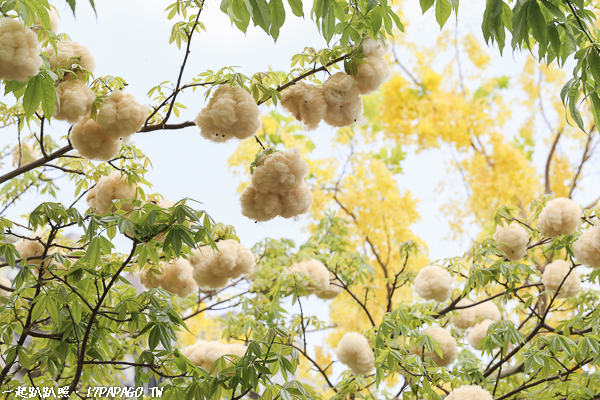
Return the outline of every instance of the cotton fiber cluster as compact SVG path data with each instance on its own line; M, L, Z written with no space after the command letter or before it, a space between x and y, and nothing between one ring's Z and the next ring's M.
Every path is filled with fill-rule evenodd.
M479 349L479 345L482 339L486 337L489 327L494 321L487 319L479 323L473 327L468 336L468 341L474 349Z
M242 274L251 273L255 265L255 260L254 256L250 250L233 239L227 239L217 243L218 251L207 247L203 247L199 250L192 250L194 256L189 258L191 264L194 270L193 276L199 286L203 289L215 289L225 287L229 280L239 278Z
M346 332L338 344L334 351L339 361L349 367L354 375L362 375L368 373L374 369L374 365L375 357L368 340L364 336L354 332Z
M438 302L446 302L450 297L452 289L451 285L453 281L446 270L438 266L431 266L427 266L420 270L414 282L414 289L417 294L424 299L429 300L434 300Z
M32 162L38 159L40 154L36 151L30 143L20 143L22 145L16 144L12 151L12 163L13 167L23 166Z
M71 131L69 138L74 148L84 157L91 160L96 160L107 161L112 159L119 153L121 146L121 141L113 139L107 136L97 123L89 117L86 117L74 125Z
M126 211L133 211L133 206L130 201L137 199L137 184L130 185L127 180L127 176L119 171L115 171L109 175L101 178L93 189L88 192L87 201L88 206L96 208L97 214L104 214L108 212L111 207L113 200L130 200L128 201L122 201L121 208Z
M452 320L454 327L458 329L466 329L471 327L478 321L482 321L486 320L497 321L501 320L501 313L496 304L492 301L487 301L475 306L456 310ZM473 302L467 299L463 299L457 303L457 306L465 306L473 304Z
M319 298L325 300L330 300L336 297L343 292L344 289L341 281L336 278L334 274L330 272L330 277L328 287L314 294Z
M139 103L132 94L126 94L121 90L117 90L112 92L104 102L98 111L97 122L101 129L105 132L107 136L115 140L122 138L126 138L137 132L145 122L147 114L147 108Z
M1 275L0 276L0 284L6 287L11 287L11 283L8 279ZM0 288L0 296L8 296L12 293L10 291L6 290Z
M20 21L6 17L0 19L0 78L7 81L14 80L21 82L26 82L30 77L38 75L40 66L44 63L40 55L41 48L36 34L32 30L28 28Z
M283 108L291 113L296 119L304 124L304 128L310 131L316 129L325 116L327 109L327 104L325 101L321 87L303 82L299 82L282 92L281 104Z
M411 354L419 355L423 360L428 357L438 366L445 367L450 365L456 360L458 353L458 349L456 341L449 331L443 328L436 326L431 326L423 332L438 342L442 353L441 357L435 352L431 353L426 348L422 347L412 346L410 350Z
M363 103L357 83L353 77L343 72L339 72L327 78L322 87L323 95L327 105L327 109L324 119L327 124L336 127L340 127L349 126L362 120L363 110Z
M600 268L600 226L594 226L583 233L573 244L573 252L578 262L596 269Z
M95 100L95 93L81 80L64 81L58 85L56 89L59 101L57 102L53 117L58 120L68 121L73 124L79 121L84 117L90 114L91 109Z
M308 164L302 159L298 148L292 148L265 156L259 160L252 176L252 182L243 192L240 200L242 210L242 214L257 221L266 221L279 216L290 218L308 212L312 203L312 194L308 185L304 182L304 178L309 172Z
M302 281L302 284L306 289L308 295L321 292L330 288L330 273L324 264L314 258L310 260L304 260L293 264L287 269L286 273L289 275L299 272L305 275L313 281L312 284L305 280Z
M86 70L93 72L95 68L95 59L89 50L82 45L76 42L62 41L55 43L58 51L57 53L52 46L48 46L44 50L49 56L49 60L51 68L54 69L61 67L70 69L73 64L77 63Z
M509 260L513 261L517 261L523 258L527 253L527 245L529 241L528 235L525 229L519 224L513 221L511 224L505 227L498 226L496 231L493 236L494 240L502 244L498 246L498 249L504 252Z
M452 323L455 328L460 329L466 329L471 327L474 325L477 318L477 313L476 306L472 307L457 310L452 318ZM457 304L457 306L467 306L473 304L473 302L467 299L461 299Z
M571 272L571 264L563 260L556 260L546 266L542 278L542 282L544 285L546 290L556 291L560 288L557 298L569 298L574 296L579 292L581 283L580 281L579 274L573 270Z
M378 90L383 83L389 79L391 72L388 61L384 58L385 54L389 51L390 43L384 43L378 42L367 36L362 42L364 58L364 63L357 65L357 72L354 78L361 94L366 95Z
M33 233L28 236L28 239L19 239L14 245L21 258L28 258L36 256L42 256L44 251L44 245L40 241L45 233L42 229ZM41 265L41 259L36 259L34 260L28 260L27 263L32 264Z
M540 214L538 221L538 226L541 234L547 237L556 237L560 235L570 235L574 233L581 221L581 209L572 200L564 198L558 198L548 202Z
M183 258L179 258L175 262L161 263L163 270L163 274L150 276L149 270L143 270L138 275L142 284L149 289L160 287L183 298L197 291L198 287L193 277L193 269L189 261Z
M241 344L224 344L217 341L209 341L199 340L194 344L183 349L182 354L190 360L195 365L201 367L209 372L217 360L222 357L228 355L234 355L238 357L244 357L247 348Z
M489 392L477 385L467 385L454 389L444 400L494 400L492 396Z
M232 138L245 139L253 135L260 128L259 112L257 104L249 93L241 87L233 87L226 84L219 86L210 99L208 104L197 116L195 120L196 124L200 128L202 137L215 142L224 142Z

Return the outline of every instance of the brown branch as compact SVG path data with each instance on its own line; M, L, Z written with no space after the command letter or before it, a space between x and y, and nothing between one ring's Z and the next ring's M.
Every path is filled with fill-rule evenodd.
M65 154L73 149L72 145L71 144L59 149L52 153L48 155L48 159L43 157L37 160L25 165L18 168L4 175L0 176L0 183L3 183L20 175L24 173L44 165L49 161L55 159L59 158Z
M550 177L550 168L553 156L555 152L557 145L562 134L563 130L561 129L556 135L555 140L554 140L547 159L545 167L545 194L551 194Z
M573 179L572 185L570 189L569 196L567 197L571 198L574 190L577 184L577 181L582 170L584 163L590 158L590 154L588 154L590 145L592 140L592 135L595 128L595 124L591 129L589 135L588 133L588 138L586 144L582 157L582 158L577 171Z

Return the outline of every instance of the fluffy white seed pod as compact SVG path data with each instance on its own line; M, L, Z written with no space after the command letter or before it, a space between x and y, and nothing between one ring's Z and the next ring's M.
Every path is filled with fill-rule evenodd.
M363 102L361 98L358 86L353 77L343 72L338 72L327 79L322 86L322 90L327 106L327 110L324 119L326 123L332 126L337 127L349 126L355 123L362 123L363 111Z
M581 209L572 200L565 198L558 198L548 202L540 214L538 221L538 226L541 234L547 237L556 237L560 235L571 235L581 223Z
M367 95L379 89L383 83L384 83L391 77L391 70L388 62L385 58L374 56L367 56L362 60L366 63L357 65L357 72L354 78L361 94Z
M327 107L321 88L315 85L309 84L303 82L299 82L283 91L281 101L282 107L289 112L299 121L303 123L306 130L311 131L317 128L319 124L325 116Z
M574 297L579 292L581 283L580 280L579 275L575 270L571 271L571 264L563 260L556 260L546 266L542 278L542 282L547 290L556 291L560 288L557 298L567 298Z
M9 288L11 287L11 283L8 279L1 275L0 276L0 284L4 286ZM0 288L0 296L10 296L11 292L12 291L5 290Z
M94 91L87 87L85 83L80 80L64 81L58 85L56 89L59 101L54 111L53 117L58 120L68 121L73 124L79 121L84 117L90 114L95 99L95 95Z
M453 281L446 270L438 266L427 266L420 270L414 282L414 290L421 298L428 300L434 300L438 302L446 302L450 297L452 290L451 286Z
M121 141L108 137L95 121L89 117L85 117L84 119L73 125L69 138L74 148L84 157L91 160L96 160L107 161L113 158L119 153L121 146Z
M476 324L469 333L467 340L474 349L479 349L479 345L482 339L486 337L489 327L494 321L486 319L480 323Z
M40 56L40 44L36 34L32 30L28 28L20 21L6 17L0 19L0 78L7 81L14 80L21 82L26 82L30 77L35 76L39 73L39 69L43 62Z
M28 258L36 256L42 256L44 251L44 245L40 241L45 233L42 229L29 235L27 239L19 239L14 245L21 258ZM41 265L41 259L36 259L34 260L28 260L27 263L32 264Z
M356 332L346 332L338 344L334 351L339 361L349 367L354 375L362 375L368 373L374 369L374 363L375 359L373 351L370 346L368 339Z
M600 268L600 226L594 226L583 233L573 244L573 252L578 262L593 268L596 269Z
M467 385L454 389L444 400L493 400L492 396L489 392L477 385Z
M299 272L305 275L313 281L313 283L309 283L306 279L301 281L302 285L306 287L307 294L317 293L326 290L329 286L329 279L330 273L323 263L315 259L305 260L293 264L287 269L286 273L291 274Z
M147 114L147 108L136 100L134 96L130 94L125 94L122 90L118 90L111 93L99 109L97 119L98 124L107 135L113 139L126 138L137 132L145 122Z
M234 355L241 358L245 355L246 347L241 344L224 344L217 341L210 341L198 340L197 342L183 349L182 354L188 358L194 365L201 367L209 372L217 360L222 357L228 355ZM215 371L216 374L219 371Z
M415 354L421 357L423 360L428 357L438 366L445 367L450 365L456 360L458 353L458 349L456 341L449 331L443 328L436 326L431 326L424 331L425 334L437 341L440 345L440 349L442 353L441 358L436 352L432 353L422 347L412 346L410 350L411 354Z
M281 195L273 193L263 193L256 191L252 184L246 187L241 196L240 201L243 215L257 221L267 221L279 216L286 218L290 218L309 212L313 199L311 190L306 183L301 183L299 186Z
M163 274L150 277L149 270L139 271L138 276L142 284L148 289L160 287L183 298L188 296L197 291L198 287L196 282L193 277L193 268L188 260L179 257L175 262L161 263L163 270Z
M318 298L326 300L330 300L336 297L343 292L344 288L340 280L336 278L334 274L330 272L329 277L329 283L327 287L321 291L314 293Z
M369 37L365 37L362 41L363 53L366 56L383 57L387 54L391 47L391 43L386 41L386 42L375 41L375 40Z
M225 287L229 280L239 278L242 274L251 273L255 266L255 260L254 256L250 250L233 239L227 239L217 243L218 252L208 247L203 247L199 250L192 250L194 256L190 257L190 262L194 269L193 274L194 278L199 286L204 289L215 289Z
M277 152L261 158L258 162L251 179L253 187L258 191L262 193L273 193L282 194L291 190L304 182L304 177L309 173L309 165L302 159L299 148L293 147L286 150Z
M466 329L471 327L475 324L477 317L477 306L461 309L456 310L452 319L452 323L455 328L460 329ZM473 304L473 302L467 299L461 299L457 304L457 306L465 306Z
M54 69L60 67L71 68L73 64L77 63L82 67L91 72L93 72L95 68L95 60L92 54L87 48L76 42L63 41L55 43L58 51L57 53L52 46L48 46L44 50L49 56L50 67Z
M39 154L33 147L30 143L21 143L21 147L17 144L13 149L12 152L12 163L13 167L22 166L31 163L39 158Z
M494 240L501 243L498 247L498 249L504 252L509 260L513 261L517 261L523 258L527 252L527 245L529 241L528 235L525 229L520 224L513 222L505 227L498 226L493 236Z
M229 85L220 85L213 94L208 104L197 116L195 120L196 124L200 128L202 137L215 142L224 142L232 138L245 139L255 134L260 127L259 112L257 104L249 93L240 87L233 87Z
M97 214L104 214L110 210L113 200L124 200L121 204L121 209L128 211L132 211L134 207L131 202L137 198L137 184L129 185L126 175L122 175L120 171L115 171L109 175L101 178L97 183L95 188L88 192L87 200L88 206L96 208Z
M487 301L474 307L476 312L477 320L482 321L488 319L494 321L501 321L501 313L499 309L496 304L492 301Z

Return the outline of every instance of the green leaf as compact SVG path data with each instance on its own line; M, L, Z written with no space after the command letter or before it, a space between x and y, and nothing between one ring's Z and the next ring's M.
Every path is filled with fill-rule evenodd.
M269 4L270 12L271 25L270 32L271 35L274 39L276 41L278 37L281 26L283 26L285 19L285 11L282 0L271 0Z
M23 101L23 107L27 117L31 117L36 111L42 99L43 93L39 75L30 79L27 85L24 96Z
M265 32L269 33L269 28L271 24L270 13L269 5L267 4L266 0L248 0L251 6L252 10L251 9L253 21L255 26L260 26Z
M370 15L370 19L372 30L374 35L378 35L377 34L381 28L383 16L381 6L376 6L372 11Z
M250 18L250 12L249 12L245 2L242 0L232 0L230 6L231 10L238 19L232 19L235 24L242 32L246 33L249 24Z
M45 116L48 120L52 117L55 107L55 99L56 91L53 79L49 76L45 76L47 77L41 79L42 99L42 108Z
M528 15L528 20L531 27L533 37L538 41L539 45L539 49L540 59L545 53L548 45L547 32L546 21L537 1L531 1L529 5L527 13Z
M422 11L422 13L424 13L432 7L434 3L434 0L420 0L420 4Z
M302 1L300 0L288 0L288 2L292 11L296 16L300 17L304 17Z
M450 15L452 10L452 7L448 0L437 0L435 5L435 9L436 19L441 28L443 27Z

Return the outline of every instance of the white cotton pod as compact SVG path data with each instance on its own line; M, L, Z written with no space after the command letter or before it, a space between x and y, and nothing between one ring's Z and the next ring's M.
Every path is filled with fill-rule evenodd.
M42 229L31 234L25 239L19 239L14 245L21 258L28 258L36 256L42 256L44 251L44 246L41 242L43 237L45 233ZM36 259L34 260L28 260L27 263L32 264L41 265L41 259Z
M595 269L600 268L600 226L594 226L583 233L573 244L573 253L579 263L586 265Z
M363 63L357 65L357 73L353 76L359 90L362 95L367 95L379 89L383 83L385 83L391 76L391 70L388 62L385 58L374 56L367 56L363 59Z
M126 138L137 132L145 123L147 115L147 108L138 102L132 94L126 94L121 90L117 90L112 92L104 102L98 111L97 122L101 129L112 139Z
M438 266L435 266L426 266L420 270L414 282L414 291L422 298L428 300L434 300L438 302L446 302L450 297L452 290L452 283L453 281L446 270Z
M459 309L455 311L451 321L454 327L458 329L466 329L471 327L475 324L477 317L477 311L476 306L467 308ZM457 306L466 306L471 305L474 303L467 299L461 299L457 304Z
M258 106L250 94L242 88L225 84L219 86L212 96L207 106L200 111L195 120L196 124L200 128L202 137L215 142L224 142L233 138L241 139L245 139L254 135L261 125L258 118L259 114Z
M193 268L188 260L179 257L175 262L161 263L163 270L163 274L159 275L149 276L149 270L143 270L138 275L142 284L149 289L153 288L160 287L183 298L187 297L199 289L193 277Z
M556 237L560 235L569 235L573 234L581 222L581 209L572 200L565 198L558 198L548 202L540 214L538 221L538 227L541 234L547 237Z
M313 282L309 284L308 280L301 280L301 284L306 288L307 294L317 293L326 290L329 286L329 279L330 273L322 262L315 259L305 260L293 264L285 271L289 275L298 272L311 279Z
M11 287L11 283L8 279L1 275L0 276L0 284L4 286L9 288ZM0 296L10 296L11 292L12 291L5 290L0 288Z
M499 241L498 249L504 252L509 260L513 261L517 261L523 258L527 253L527 245L529 241L527 232L519 223L513 222L506 227L498 226L493 236L494 240Z
M343 72L339 72L327 78L322 87L322 91L327 105L327 109L324 120L327 124L336 127L343 127L363 122L363 102L360 96L360 92L357 84L353 77Z
M82 156L88 159L93 160L107 161L112 159L119 153L121 146L121 141L108 137L95 121L89 117L86 117L74 125L70 134L69 139L74 149L78 151Z
M245 274L250 273L254 270L255 264L255 260L254 256L250 250L233 239L227 239L217 243L218 252L209 247L201 247L199 251L196 249L192 250L193 256L189 258L191 264L193 268L193 276L199 287L206 290L222 288L227 285L230 279L236 279Z
M309 173L309 165L302 159L299 148L293 147L260 158L252 175L251 181L254 188L258 191L264 193L273 193L282 194L291 190L304 183L304 177Z
M193 364L206 370L209 372L217 360L222 357L229 355L234 355L241 358L245 356L246 348L243 344L224 344L217 341L209 341L199 340L192 345L188 346L182 350L182 354L190 360ZM214 373L218 373L217 369Z
M242 214L247 217L256 221L267 221L279 216L286 218L292 218L307 213L310 209L313 200L312 193L309 187L306 183L301 183L300 185L282 194L270 193L263 193L256 191L253 185L250 185L245 188L240 198L240 202Z
M467 339L470 345L474 348L479 350L479 345L482 339L486 337L489 327L494 321L487 319L479 323L474 326L469 333Z
M96 208L97 214L104 214L108 212L112 205L112 200L122 200L121 205L121 209L128 211L133 211L132 201L137 199L137 184L130 184L127 180L127 176L119 171L113 171L110 175L100 178L95 187L88 193L87 199L88 206Z
M12 151L12 163L13 167L23 166L32 162L39 158L39 154L33 147L30 143L20 143L22 145L16 144Z
M367 338L360 334L355 332L347 332L341 339L334 351L339 361L349 367L354 375L362 375L368 373L374 369L375 356Z
M475 309L478 321L482 321L488 319L494 321L501 321L501 313L498 307L494 302L490 300L473 307Z
M325 300L329 300L333 299L343 292L344 289L341 281L337 278L335 276L331 271L329 274L329 282L328 286L324 289L314 294L319 298Z
M95 93L81 80L64 81L58 85L56 89L59 101L56 105L53 116L57 120L67 121L73 124L79 121L84 117L90 114L95 98Z
M0 79L8 81L15 80L19 82L26 82L30 77L38 75L39 69L43 63L40 53L41 49L37 36L33 31L25 26L23 22L6 17L0 19Z
M454 389L444 400L494 400L492 395L487 391L477 385L466 385Z
M53 46L47 46L44 50L49 56L49 62L52 69L60 67L71 69L73 65L77 63L86 70L93 72L95 68L95 59L89 50L84 46L76 42L64 41L56 42L56 45L58 52L55 51Z
M442 367L446 367L453 363L457 359L458 351L457 342L448 330L437 326L432 326L424 330L424 333L437 341L440 345L440 349L442 353L441 357L435 352L431 353L426 348L422 347L412 346L410 350L411 354L416 354L424 360L425 358L429 357L435 365Z
M576 296L580 290L581 282L578 274L575 270L571 271L571 264L563 260L556 260L545 267L542 278L542 282L547 290L555 292L560 288L559 294L555 297L564 299Z
M383 42L375 40L369 37L365 37L362 41L362 48L363 48L362 52L365 56L384 57L389 51L391 47L391 43L387 41Z
M288 88L282 92L281 103L282 107L293 115L295 119L303 123L306 130L311 131L316 129L326 114L327 106L321 88L315 85L305 83L301 81Z

